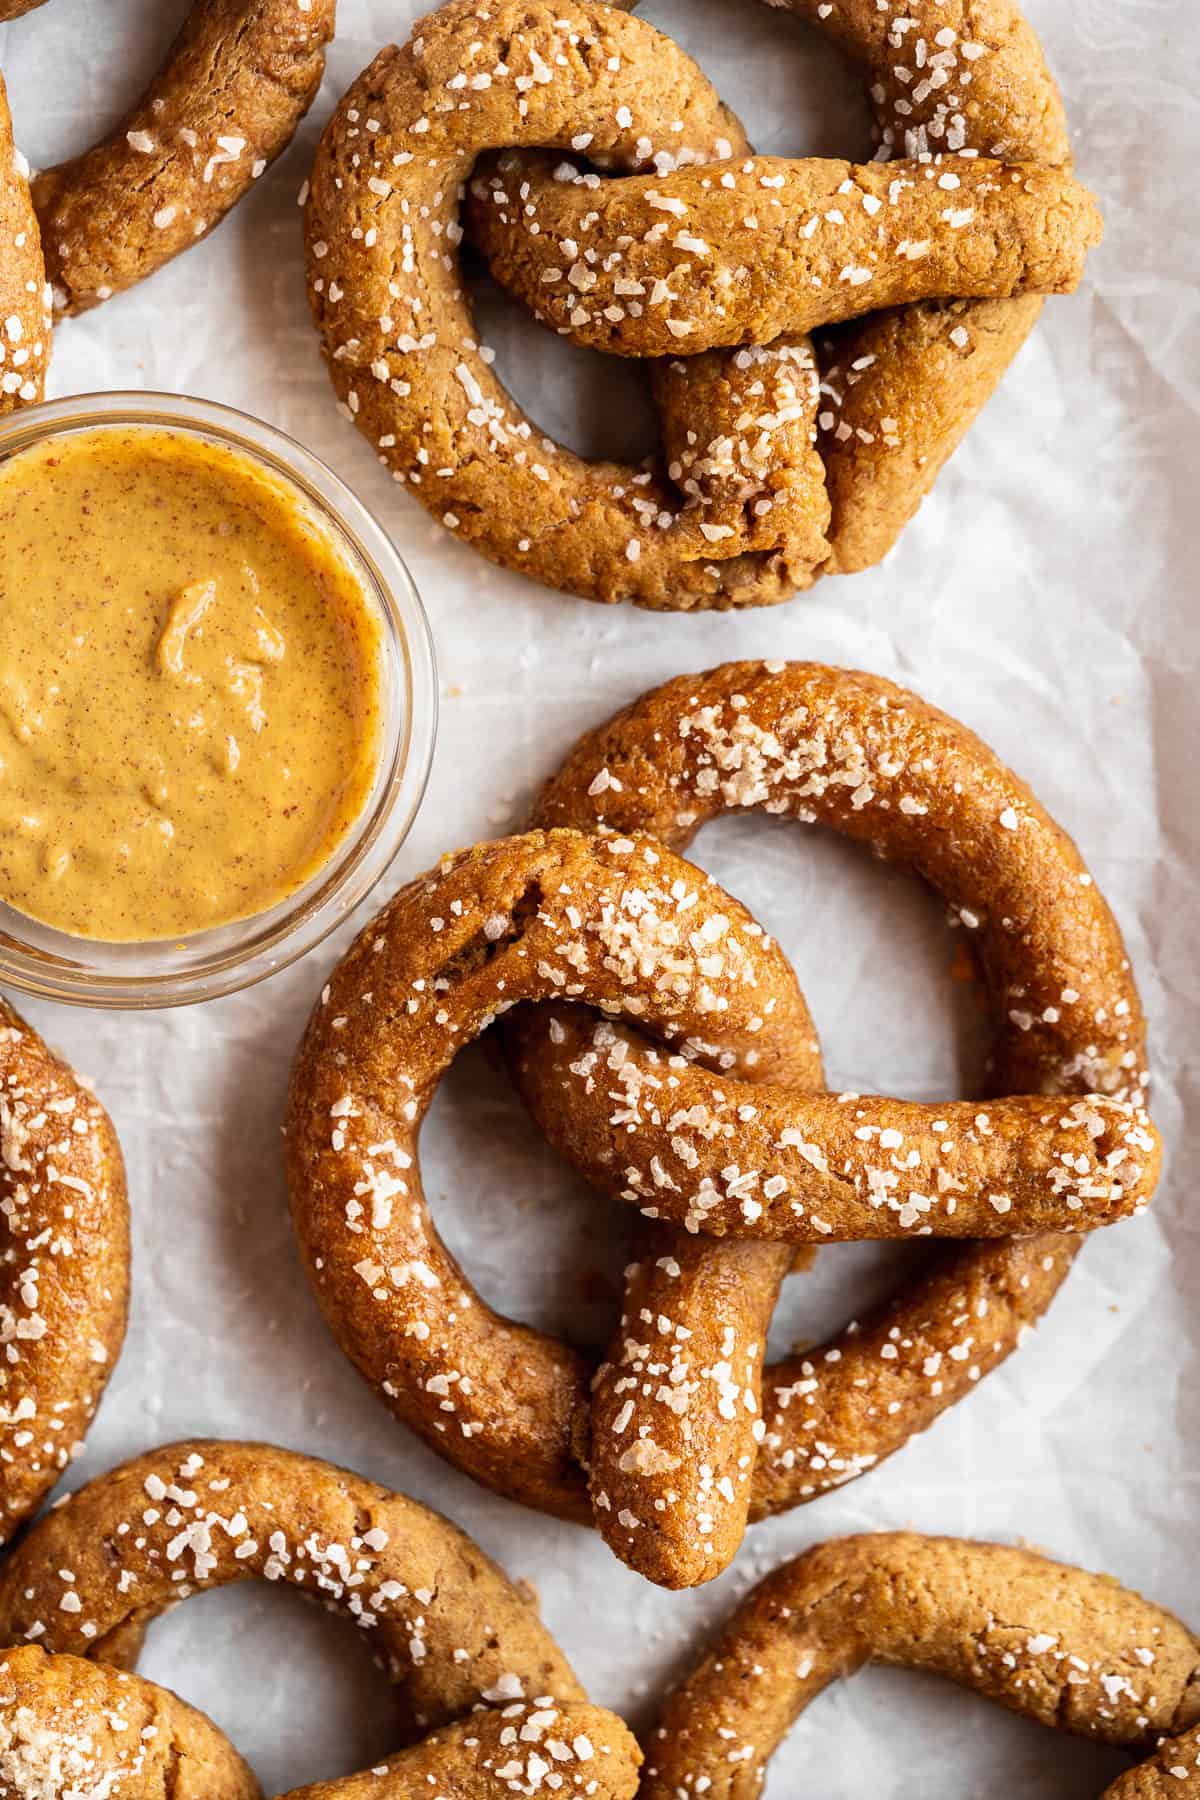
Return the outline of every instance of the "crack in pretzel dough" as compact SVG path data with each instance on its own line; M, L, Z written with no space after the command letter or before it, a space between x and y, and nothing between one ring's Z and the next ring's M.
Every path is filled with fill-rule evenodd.
M680 851L709 818L750 807L829 827L919 874L943 897L981 969L993 1025L989 1093L1034 1096L1023 1109L1071 1136L1102 1116L1141 1139L1129 1157L1152 1183L1157 1152L1139 1111L1145 1083L1144 1021L1119 930L1075 847L1020 780L968 729L892 683L825 665L741 662L663 684L584 737L541 793L537 823L629 838L641 831ZM963 1244L872 1314L762 1374L762 1409L732 1471L713 1464L705 1520L677 1504L678 1472L654 1452L674 1428L680 1337L704 1323L707 1285L735 1289L742 1328L735 1347L762 1346L789 1258L781 1244L707 1239L660 1224L595 1390L592 1420L593 1489L608 1497L598 1519L613 1549L644 1572L677 1585L716 1572L747 1518L783 1510L859 1477L924 1429L1015 1349L1055 1295L1081 1242L1067 1231ZM855 1196L852 1216L871 1210L871 1231L946 1228L949 1189L901 1186L914 1145L883 1134L907 1132L911 1115L893 1102L853 1098L855 1137L828 1100L791 1100L793 1141L782 1177L762 1144L757 1100L723 1069L714 1076L616 1027L559 1004L508 1024L517 1086L554 1142L593 1175L604 1173L604 1151L621 1152L604 1185L631 1168L662 1204L683 1179L708 1160L723 1190L726 1219L745 1202L785 1204L773 1181L802 1179L823 1195L813 1236L838 1229L822 1161L843 1175L846 1154L880 1208ZM658 1088L677 1079L693 1103L655 1124ZM1001 1113L986 1102L967 1110L985 1170L995 1146L978 1120ZM1061 1215L1073 1218L1073 1169L1061 1163ZM1004 1227L993 1198L1013 1198L989 1187L975 1198ZM930 1109L929 1126L965 1118L955 1107ZM768 1109L785 1098L764 1089ZM838 1127L822 1142L820 1121Z
M26 1647L0 1653L0 1792L37 1797L65 1794L127 1800L256 1800L260 1790L250 1772L212 1723L170 1694L131 1673L147 1622L195 1592L248 1579L281 1581L359 1626L396 1693L397 1736L411 1746L361 1774L294 1790L291 1800L355 1800L360 1793L398 1800L426 1788L470 1800L498 1800L514 1791L634 1800L641 1756L631 1735L616 1716L590 1704L534 1608L463 1532L415 1501L321 1461L265 1445L197 1440L151 1452L95 1480L42 1520L0 1568L0 1638Z
M29 1518L79 1449L119 1354L125 1333L129 1276L129 1231L125 1176L119 1145L107 1113L74 1073L4 1001L0 999L0 1546Z
M650 1733L640 1800L757 1800L770 1757L797 1719L826 1687L872 1662L934 1673L1044 1725L1145 1753L1173 1733L1148 1761L1106 1790L1111 1800L1154 1800L1200 1792L1200 1733L1189 1730L1200 1715L1200 1643L1173 1615L1115 1582L1024 1549L898 1532L830 1540L776 1569L735 1609L711 1646L668 1699L658 1727Z

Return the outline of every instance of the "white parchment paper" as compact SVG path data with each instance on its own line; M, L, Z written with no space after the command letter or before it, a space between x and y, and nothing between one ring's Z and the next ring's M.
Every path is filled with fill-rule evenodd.
M754 1532L726 1578L688 1597L660 1593L621 1567L592 1534L542 1519L477 1489L409 1437L362 1387L322 1326L291 1243L280 1167L279 1126L288 1059L337 945L247 995L188 1011L131 1018L33 1006L33 1021L97 1080L127 1150L135 1226L135 1299L128 1343L77 1476L185 1433L255 1435L335 1459L441 1507L540 1592L545 1613L595 1697L641 1723L700 1631L773 1562L833 1533L888 1526L1024 1540L1121 1577L1200 1623L1195 1535L1200 1519L1200 1231L1191 1213L1200 996L1196 723L1200 267L1193 179L1200 148L1200 14L1190 0L1028 0L1067 96L1082 174L1103 196L1109 233L1077 298L1050 302L1041 326L888 564L770 612L680 618L589 606L496 570L453 542L393 486L334 407L303 298L297 190L334 99L381 44L407 35L417 0L345 0L325 87L295 145L212 240L145 285L59 332L51 392L147 385L233 402L296 434L333 465L383 518L410 564L432 617L444 677L441 734L429 798L387 890L450 847L506 830L576 734L653 682L733 656L813 657L898 677L970 724L1019 770L1081 844L1125 929L1151 1019L1156 1115L1171 1152L1154 1214L1094 1237L1037 1338L954 1412L875 1475ZM978 1051L973 993L951 976L955 945L930 897L841 844L752 817L710 829L697 851L792 953L822 1032L832 1084L928 1098L968 1091ZM424 1133L425 1182L440 1224L491 1302L542 1324L605 1336L626 1222L576 1184L546 1151L482 1049L460 1059ZM268 1792L361 1766L390 1750L388 1695L353 1633L271 1589L194 1599L156 1627L142 1667L212 1713L256 1765ZM1057 1739L935 1682L871 1671L819 1700L775 1762L770 1792L802 1799L1092 1795L1124 1764L1114 1754ZM35 163L81 148L133 97L186 10L184 0L54 0L0 35L20 143ZM699 57L765 151L856 153L867 141L858 90L825 46L777 12L718 0L650 0L646 11ZM483 322L517 395L550 427L587 451L628 447L642 415L631 370L571 351L493 302ZM813 1336L881 1291L895 1268L872 1250L830 1249L788 1289L777 1342Z

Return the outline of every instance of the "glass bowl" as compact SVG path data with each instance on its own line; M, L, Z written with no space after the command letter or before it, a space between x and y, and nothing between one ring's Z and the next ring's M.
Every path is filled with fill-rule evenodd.
M303 887L266 912L174 940L112 944L75 937L41 924L0 901L0 985L61 1002L117 1009L145 1009L189 1004L244 989L292 963L319 944L358 905L384 875L411 828L428 779L436 733L438 699L434 648L426 614L410 574L386 533L346 485L322 462L289 436L233 408L189 397L145 392L114 392L73 397L37 405L0 422L0 462L48 437L105 426L147 425L195 435L238 451L289 485L323 520L359 572L382 631L383 733L374 786L359 818L328 861Z

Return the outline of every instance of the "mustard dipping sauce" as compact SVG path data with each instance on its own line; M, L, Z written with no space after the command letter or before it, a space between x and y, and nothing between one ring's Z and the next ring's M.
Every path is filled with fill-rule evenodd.
M299 889L329 861L371 794L381 754L385 684L382 630L362 576L347 551L301 495L249 455L172 428L101 426L49 438L0 462L0 898L35 920L76 936L115 943L177 938L264 912Z

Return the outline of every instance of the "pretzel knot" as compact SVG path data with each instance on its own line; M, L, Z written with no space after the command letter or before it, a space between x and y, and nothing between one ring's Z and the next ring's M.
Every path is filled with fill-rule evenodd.
M361 1627L396 1694L397 1737L409 1747L363 1774L294 1791L293 1800L353 1800L360 1794L401 1800L419 1790L493 1800L519 1791L633 1800L641 1757L618 1718L591 1704L534 1609L468 1537L424 1506L323 1462L263 1445L200 1441L167 1447L112 1470L42 1519L0 1568L0 1642L22 1647L0 1653L0 1793L119 1793L131 1800L258 1800L258 1783L214 1725L174 1696L130 1674L147 1622L193 1592L251 1578L284 1582Z
M1200 1694L1200 1643L1172 1614L1107 1578L1016 1548L899 1532L830 1540L775 1570L736 1609L707 1652L671 1696L649 1741L640 1800L752 1800L762 1791L768 1761L794 1721L826 1686L873 1662L937 1674L1040 1723L1152 1756L1106 1789L1108 1800L1167 1800L1200 1792Z
M1034 37L1009 0L945 0L929 42L919 20L873 0L791 0L792 10L832 35L866 72L880 125L880 155L908 160L864 165L754 157L741 127L691 60L656 29L596 0L456 0L423 21L406 47L384 49L344 97L320 144L306 212L310 297L335 389L386 464L442 522L494 560L591 599L681 610L778 602L825 570L854 570L880 560L1034 323L1041 294L1072 290L1100 227L1092 198L1071 179L1062 108ZM587 462L552 441L511 401L478 343L458 261L460 195L480 156L499 150L478 169L467 218L497 277L558 329L611 352L648 358L662 425L663 457L649 468ZM808 331L856 319L814 355ZM588 157L589 169L544 153L546 147Z
M783 1510L863 1473L932 1421L1011 1351L1063 1281L1083 1231L1140 1209L1157 1179L1158 1139L1140 1104L1144 1027L1117 927L1071 844L1020 782L964 728L889 683L814 665L735 664L658 689L583 742L541 797L542 830L457 855L401 892L366 929L334 974L311 1018L292 1074L286 1153L294 1222L321 1306L343 1347L400 1418L473 1477L529 1505L597 1524L616 1552L653 1580L676 1588L712 1578L734 1555L748 1517ZM865 1095L822 1095L818 1042L793 973L776 945L738 903L673 849L722 807L756 805L828 824L917 870L942 894L975 944L993 1013L996 1101L919 1106ZM439 1239L423 1198L417 1146L421 1120L456 1051L520 1002L549 1001L506 1022L519 1089L549 1139L588 1174L650 1214L627 1278L621 1330L599 1370L567 1344L501 1318L485 1305ZM908 1234L999 1239L962 1245L889 1305L819 1348L762 1371L766 1332L795 1241Z

